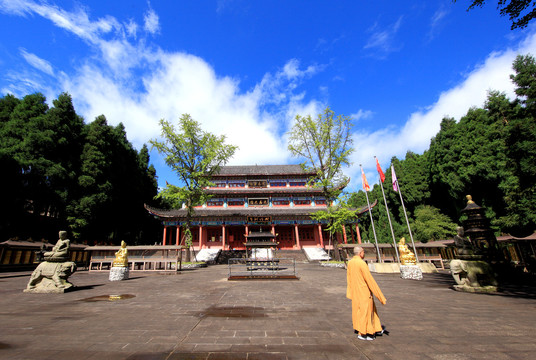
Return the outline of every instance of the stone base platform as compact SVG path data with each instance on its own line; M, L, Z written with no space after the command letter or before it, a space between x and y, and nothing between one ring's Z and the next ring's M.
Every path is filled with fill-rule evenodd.
M474 293L493 293L497 292L497 286L488 286L476 287L464 285L454 285L453 287L455 291L460 291Z
M399 273L400 271L400 267L398 263L370 263L368 264L370 272L381 273Z
M73 288L73 284L66 282L64 286L56 286L53 280L46 278L42 279L39 285L33 288L28 288L23 290L23 292L28 293L64 293L68 291Z
M109 280L110 281L120 281L124 280L129 279L129 271L128 267L113 267L110 269Z
M370 272L379 273L400 273L400 265L397 263L370 263L368 264ZM420 262L416 265L421 269L422 273L438 273L437 268L433 264L424 262Z
M423 278L423 273L421 269L418 265L401 265L400 268L401 279L418 280L422 280Z

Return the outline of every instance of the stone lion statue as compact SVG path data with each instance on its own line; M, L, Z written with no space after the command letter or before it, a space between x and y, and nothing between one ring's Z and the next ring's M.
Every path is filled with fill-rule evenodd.
M28 292L63 292L74 285L67 281L68 277L74 273L77 267L74 262L53 263L47 262L43 262L35 269L31 276L25 291Z
M489 264L483 261L467 261L455 259L450 262L450 271L457 285L476 288L476 287L493 286L497 286L497 282L494 276L494 272Z

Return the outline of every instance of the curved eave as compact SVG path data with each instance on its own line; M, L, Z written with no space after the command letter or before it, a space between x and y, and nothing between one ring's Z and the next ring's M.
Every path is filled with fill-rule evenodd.
M234 189L226 188L215 188L207 189L205 193L212 195L217 195L221 196L230 195L270 195L279 194L283 196L288 195L302 194L313 195L322 195L322 190L317 188L292 188L282 187L280 188L238 188Z
M232 217L257 216L307 216L319 211L326 210L326 207L298 206L293 207L287 207L281 208L275 207L258 207L236 208L220 208L216 209L208 208L196 208L193 217L215 217L219 216ZM151 215L161 218L186 218L186 209L175 209L167 210L154 208L146 204L144 206ZM366 206L355 210L358 217L370 210L377 204L377 199L370 207Z

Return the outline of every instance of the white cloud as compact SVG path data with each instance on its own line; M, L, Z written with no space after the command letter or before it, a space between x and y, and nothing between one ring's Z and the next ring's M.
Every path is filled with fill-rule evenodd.
M158 137L160 133L158 121L162 118L175 122L183 113L188 113L202 124L203 129L218 134L226 134L229 143L240 146L233 160L233 164L260 164L287 163L290 157L286 149L286 132L295 115L316 114L321 107L316 101L305 102L305 94L296 90L303 81L322 70L322 66L313 65L304 67L295 59L290 60L274 73L267 73L257 85L248 92L240 91L238 80L217 75L212 67L201 58L183 53L169 53L157 47L149 49L145 47L145 40L134 42L137 25L131 20L123 25L110 16L92 21L84 9L69 12L45 3L24 2L9 10L11 13L40 15L82 39L93 48L99 50L102 56L89 57L72 74L58 73L59 90L71 93L77 111L88 121L93 121L96 116L104 114L110 124L124 123L130 141L138 148L152 138ZM152 34L159 31L158 15L150 8L145 15L144 29ZM38 57L25 53L28 62L46 72L46 62L38 61Z
M105 114L110 124L124 123L129 138L138 148L152 138L159 136L159 118L175 121L184 113L188 113L202 124L203 129L218 134L226 134L229 143L240 147L231 164L281 164L290 162L286 135L297 114L317 116L326 105L315 99L309 100L300 89L301 82L323 70L322 66L301 66L298 60L291 59L274 73L266 73L254 88L246 92L240 89L238 79L219 76L210 65L201 58L183 53L170 53L158 48L145 47L145 40L135 42L137 26L132 20L124 26L111 16L92 21L83 8L70 13L54 6L26 1L2 1L0 11L21 15L37 14L51 20L57 26L71 32L102 53L102 57L87 57L86 62L73 73L54 72L52 64L26 51L22 52L29 64L49 75L54 74L60 84L57 90L70 92L78 112L89 122L101 114ZM346 172L354 179L348 190L356 189L359 176L359 163L363 165L372 184L375 171L373 155L377 156L385 167L393 156L403 158L408 150L420 153L428 148L430 140L437 132L442 118L448 115L459 119L472 106L482 106L490 88L512 94L513 87L509 79L512 63L517 53L536 53L536 35L531 35L516 49L490 54L486 60L467 75L461 83L439 94L436 102L423 110L411 114L403 126L394 126L371 132L357 132L354 136L355 151L350 158L355 165ZM367 46L368 50L393 51L393 39L401 25L402 17L397 22L383 31L375 31ZM157 13L150 9L147 13L144 29L152 33L159 30ZM39 77L21 73L15 86L32 86ZM357 121L375 115L369 111L361 109L350 116Z
M127 35L130 37L136 38L138 28L138 24L131 19L126 25L125 23L125 28L127 32Z
M146 13L144 17L144 30L151 34L157 34L160 30L159 18L158 16L153 9L150 8Z
M367 110L359 109L357 113L351 114L349 117L355 121L360 121L358 120L370 118L373 114L373 112L369 110Z
M450 8L446 8L445 5L443 5L435 12L430 21L430 29L427 36L428 40L429 41L434 40L433 39L437 34L437 33L442 26L443 25L443 21L445 18L450 12Z
M318 107L312 103L303 105L302 96L292 93L299 79L313 72L311 66L301 70L298 63L291 61L275 74L266 74L260 84L250 92L241 94L238 81L228 77L218 77L211 66L202 59L188 54L158 51L150 55L154 60L154 69L143 76L143 91L135 92L129 89L129 79L119 79L102 71L97 64L88 64L80 69L76 75L66 79L62 86L72 94L77 109L89 122L101 114L105 114L110 124L121 122L125 125L129 139L138 147L152 138L158 137L160 130L157 122L162 118L174 122L184 113L188 113L202 124L203 129L218 134L225 134L230 144L238 145L239 149L232 160L231 164L262 164L287 163L286 137L280 135L288 130L280 124L288 124L297 113L304 114L308 112L316 113ZM274 114L261 108L269 101L277 101L280 112Z
M54 74L53 68L51 64L47 61L41 58L34 54L30 53L27 52L24 48L20 48L19 50L26 61L33 67L49 75L53 76Z
M368 31L372 33L364 47L364 49L372 50L376 52L376 55L384 55L400 49L401 45L395 45L395 37L402 23L403 17L404 16L400 16L397 21L393 24L389 26L379 29L377 28L379 27L377 23Z
M101 51L105 61L109 62L111 67L117 70L130 66L135 59L131 59L134 54L131 45L122 39L125 32L130 36L135 35L137 26L131 19L128 24L123 25L112 16L105 16L94 21L90 19L86 9L81 6L72 12L64 10L55 5L51 5L45 2L3 0L0 4L0 11L17 15L36 14L51 21L57 26L77 36ZM151 14L152 9L146 17L146 26L152 26L153 27L158 25L158 17L154 18ZM119 67L118 56L119 52L127 54L122 56L122 65ZM113 36L118 36L109 41L103 37L106 35Z
M356 152L352 153L353 168L348 171L353 178L352 186L356 188L358 179L358 165L362 163L369 177L373 180L377 178L373 156L377 155L382 166L387 166L392 156L403 159L408 150L418 153L421 153L429 147L431 138L435 136L439 130L442 119L447 116L452 117L458 120L472 107L480 107L484 105L489 90L496 90L506 93L510 98L514 98L514 87L509 77L513 72L512 64L517 54L536 53L536 34L530 34L517 48L490 54L484 62L473 69L461 83L441 93L435 103L425 109L411 114L405 124L399 128L394 126L371 132L357 132L354 137Z

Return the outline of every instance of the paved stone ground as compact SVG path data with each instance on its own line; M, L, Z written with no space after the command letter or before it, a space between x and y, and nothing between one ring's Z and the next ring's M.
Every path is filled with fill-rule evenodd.
M186 271L176 275L132 272L130 281L108 282L108 273L77 272L70 279L78 289L65 294L28 294L22 292L28 281L29 273L0 273L0 359L306 359L534 359L536 355L534 336L536 325L536 287L510 287L495 295L460 293L449 288L453 283L449 274L424 274L423 281L403 280L396 274L374 274L388 301L385 307L377 302L380 317L391 334L372 341L359 341L352 330L350 301L345 298L346 274L343 269L321 267L316 264L298 264L299 280L227 281L227 267L222 265ZM108 301L110 294L134 295L122 300Z

